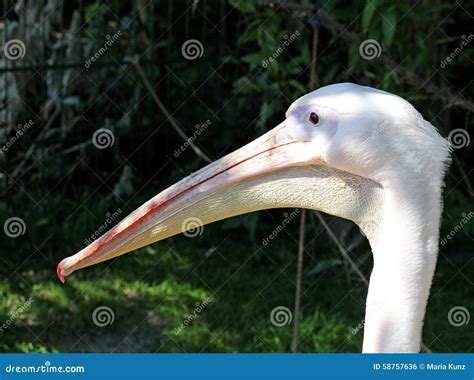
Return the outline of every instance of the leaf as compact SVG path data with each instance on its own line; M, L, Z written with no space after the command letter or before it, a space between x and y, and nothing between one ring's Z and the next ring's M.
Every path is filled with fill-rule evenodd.
M45 218L41 219L35 222L35 227L37 227L45 225L49 223L50 222L49 219Z
M365 241L365 237L360 233L357 234L356 233L349 243L346 248L349 251L351 251L356 248Z
M292 82L291 80L290 86L295 88L296 89L297 89L300 94L301 95L305 94L307 91L306 87L304 86L299 82L295 80L293 80Z
M244 13L251 13L256 11L255 4L256 3L252 0L229 0L229 3L234 7L240 11Z
M248 23L243 33L241 33L240 37L239 35L238 42L242 44L246 43L250 41L256 40L256 33L258 30L261 24L261 20L260 19L256 19Z
M249 64L250 65L249 68L251 71L255 69L258 66L262 64L263 60L260 54L254 53L256 54L249 54L244 56L241 60L244 62Z
M367 0L363 13L362 20L362 28L363 32L367 31L373 17L374 13L375 12L378 0Z
M342 264L342 261L339 259L328 259L320 261L313 269L311 269L307 274L307 275L311 275L318 274L327 270L333 267L338 266Z
M258 130L262 132L264 131L264 128L269 118L272 114L273 109L272 104L270 104L266 101L265 101L260 108L259 120L258 120L256 125L257 125Z
M385 45L389 48L393 40L394 34L396 30L396 15L393 11L388 13L388 12L383 14L382 22Z

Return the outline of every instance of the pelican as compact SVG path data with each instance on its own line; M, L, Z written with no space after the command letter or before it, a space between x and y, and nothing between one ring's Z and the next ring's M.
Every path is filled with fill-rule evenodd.
M415 109L410 103L398 96L376 89L350 83L340 83L323 87L296 100L287 110L284 121L252 142L199 170L155 196L132 213L104 235L76 254L62 260L56 269L61 281L75 271L110 259L185 231L192 224L186 222L191 218L205 224L253 211L274 208L304 208L317 210L353 221L368 238L373 255L373 265L367 298L363 347L363 353L400 353L419 352L425 311L437 259L439 231L442 208L443 179L450 161L450 145Z

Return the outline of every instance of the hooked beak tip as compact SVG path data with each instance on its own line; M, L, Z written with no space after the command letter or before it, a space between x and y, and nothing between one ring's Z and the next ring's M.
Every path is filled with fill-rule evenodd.
M62 262L60 262L57 267L57 272L56 272L59 279L62 283L65 283L65 278L63 274L62 267Z

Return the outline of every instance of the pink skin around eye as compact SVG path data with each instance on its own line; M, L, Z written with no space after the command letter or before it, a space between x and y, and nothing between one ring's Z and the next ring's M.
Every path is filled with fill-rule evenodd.
M337 113L331 109L315 105L308 105L306 106L301 106L294 109L291 112L288 116L297 120L300 122L306 122L311 112L315 112L318 116L320 120L319 125L314 128L323 128L329 138L333 137L337 131L339 122L339 117Z

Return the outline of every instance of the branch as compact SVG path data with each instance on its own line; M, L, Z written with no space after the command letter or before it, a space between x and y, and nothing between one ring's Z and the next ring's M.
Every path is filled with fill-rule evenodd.
M342 255L351 266L356 273L357 273L361 280L368 287L369 283L364 274L362 273L357 265L351 258L347 251L339 241L331 229L327 224L324 219L318 211L315 211L315 213L318 218L320 222L326 230L331 239L333 240Z
M209 163L213 161L210 157L205 154L200 148L195 145L191 138L189 138L183 130L178 124L175 118L171 115L158 96L154 90L142 68L139 62L138 56L134 56L134 63L138 73L142 79L147 89L152 97L159 108L176 131L182 139L186 141L193 150L200 158Z

